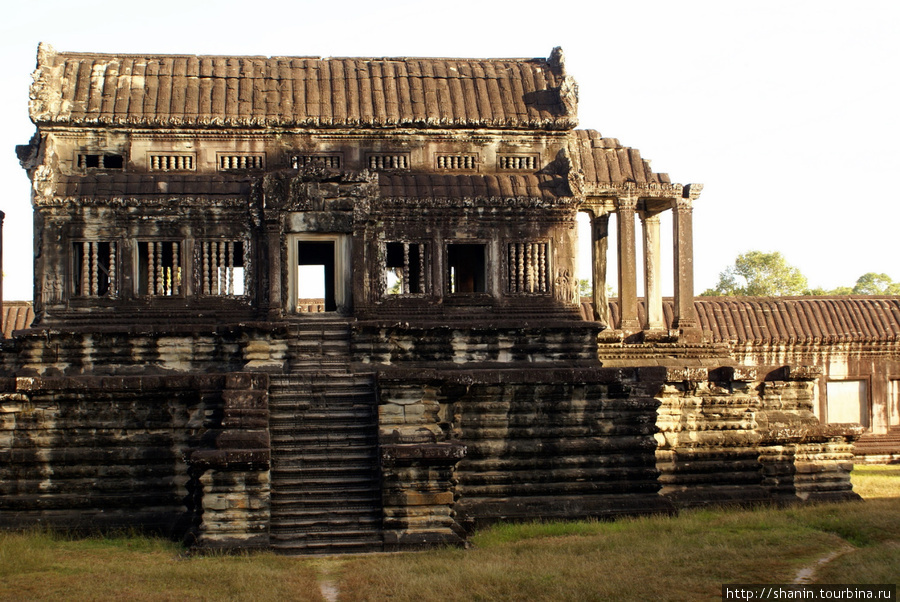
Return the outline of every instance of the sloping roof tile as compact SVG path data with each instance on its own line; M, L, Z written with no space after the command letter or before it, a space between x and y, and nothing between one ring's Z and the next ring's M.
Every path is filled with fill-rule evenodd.
M491 175L469 174L433 174L421 173L413 174L379 173L379 181L381 196L387 198L516 198L553 199L559 196L560 188L563 184L558 177L547 175L535 175L503 174Z
M694 304L702 330L711 332L714 342L740 344L823 343L827 344L849 342L900 342L900 296L808 296L804 297L697 297ZM664 316L667 328L671 328L673 312L673 301L667 298L664 302ZM618 320L618 302L614 299L610 301L611 317L614 323ZM639 316L643 321L644 305L643 300L639 304Z
M622 146L617 139L602 137L600 133L594 130L575 130L571 148L576 159L576 165L580 166L585 176L585 184L589 192L591 186L614 185L632 182L639 184L670 184L670 179L666 173L654 173L650 166L650 162L643 159L637 149Z
M144 126L250 127L259 126L310 127L368 126L373 127L488 127L518 129L572 129L577 117L566 109L574 100L563 97L566 77L559 65L547 59L334 58L245 57L152 55L145 56L55 52L43 44L39 49L30 115L34 123L69 125L114 124Z
M185 193L237 197L249 194L251 182L247 176L226 174L204 175L162 173L158 175L154 174L106 173L83 175L62 175L57 177L55 194L60 197L89 196L155 196Z
M3 301L2 328L2 338L11 338L13 331L30 327L35 317L31 302L17 301Z

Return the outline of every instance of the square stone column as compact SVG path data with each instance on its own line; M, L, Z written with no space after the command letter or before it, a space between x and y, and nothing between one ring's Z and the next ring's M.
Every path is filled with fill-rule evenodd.
M683 342L700 342L702 335L696 315L694 304L693 273L692 210L694 195L690 190L691 185L687 185L683 198L674 199L673 210L675 288L674 295L674 313L673 328L679 330L679 340ZM698 190L695 196L700 196Z
M637 291L636 248L635 217L638 198L629 196L617 198L618 252L618 270L620 321L618 328L627 334L637 333L640 329L638 317Z
M270 319L278 319L282 317L283 313L282 286L282 252L281 245L282 227L280 221L276 219L267 220L265 233L267 254L267 297L265 301L268 315Z
M609 214L595 215L591 213L591 221L592 243L591 249L592 255L592 293L595 319L608 327L610 326L609 315L609 308L607 292L607 260L609 225Z
M645 268L644 273L646 316L644 330L658 331L665 328L663 313L661 286L661 271L660 220L659 214L642 213L641 218L643 233L643 244Z

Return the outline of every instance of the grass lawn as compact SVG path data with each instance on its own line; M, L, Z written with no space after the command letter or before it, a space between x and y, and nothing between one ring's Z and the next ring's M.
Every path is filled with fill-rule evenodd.
M474 535L470 549L442 549L424 553L322 558L289 558L267 553L186 557L176 544L142 537L100 538L72 540L46 533L0 533L0 600L44 599L97 600L323 600L319 584L325 580L340 592L340 600L719 600L721 583L783 583L793 581L799 571L836 550L844 553L814 572L813 583L896 583L900 570L900 466L861 466L852 474L855 487L866 502L773 509L734 510L714 509L682 512L678 517L648 517L605 522L546 523L500 525Z

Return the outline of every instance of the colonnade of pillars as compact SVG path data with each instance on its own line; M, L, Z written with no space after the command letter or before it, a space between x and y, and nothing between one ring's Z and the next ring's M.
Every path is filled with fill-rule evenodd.
M617 197L615 206L618 241L617 255L618 269L618 287L620 319L618 324L611 324L606 290L609 223L610 212L603 210L595 211L591 216L593 279L593 301L598 320L629 335L642 331L650 333L665 331L661 287L662 273L660 235L660 211L638 210L638 197ZM673 199L670 208L673 212L674 274L674 317L672 328L679 332L679 340L685 342L700 341L700 331L694 308L693 273L692 198ZM640 218L642 224L644 267L645 314L643 323L639 320L637 287L638 280L635 217Z

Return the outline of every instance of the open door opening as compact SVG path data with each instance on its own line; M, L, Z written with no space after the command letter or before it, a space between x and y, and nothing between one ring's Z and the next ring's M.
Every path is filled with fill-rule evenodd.
M331 241L306 241L302 240L297 242L297 308L310 308L306 311L336 311L337 307L335 291L335 243Z

